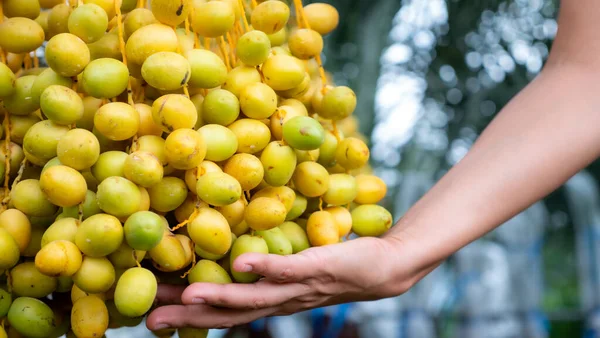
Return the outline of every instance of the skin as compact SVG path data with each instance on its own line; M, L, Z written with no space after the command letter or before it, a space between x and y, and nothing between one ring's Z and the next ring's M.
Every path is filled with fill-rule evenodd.
M241 271L251 271L266 277L253 284L232 284L220 285L197 283L186 288L167 285L160 285L157 298L162 305L148 317L147 326L151 329L174 327L224 328L249 322L262 317L289 314L317 307L349 302L379 299L403 294L453 253L492 230L550 193L575 174L600 156L600 134L596 131L600 122L600 99L594 88L600 73L600 39L596 33L600 28L600 7L595 0L562 0L558 31L550 56L540 74L507 104L482 134L467 155L455 166L426 194L381 238L362 238L334 245L309 249L292 256L244 254L235 261L232 268Z

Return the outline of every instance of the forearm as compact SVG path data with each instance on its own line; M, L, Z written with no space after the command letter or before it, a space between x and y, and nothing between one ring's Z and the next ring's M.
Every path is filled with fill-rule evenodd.
M444 259L465 245L485 234L554 190L600 155L600 97L594 88L597 75L589 74L589 70L569 64L547 68L525 89L509 103L483 133L466 156L454 167L419 201L408 211L386 237L396 245L410 246L410 255L416 258L423 268Z

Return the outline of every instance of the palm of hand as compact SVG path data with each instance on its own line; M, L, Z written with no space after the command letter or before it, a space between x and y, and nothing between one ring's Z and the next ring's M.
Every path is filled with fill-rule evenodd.
M232 267L235 271L256 273L265 277L255 283L245 284L222 284L196 283L187 287L181 286L161 285L157 296L158 302L164 305L151 312L146 325L152 330L169 327L226 328L245 323L264 317L290 314L318 307L353 301L371 300L396 295L406 291L412 282L409 277L405 281L394 283L392 264L397 264L396 248L384 240L375 238L361 238L356 240L330 246L311 248L295 255L285 256L257 254L244 254L235 261Z

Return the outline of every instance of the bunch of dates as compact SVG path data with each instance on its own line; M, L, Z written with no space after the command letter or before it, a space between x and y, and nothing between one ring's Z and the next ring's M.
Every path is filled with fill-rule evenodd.
M103 337L108 329L138 325L153 307L158 283L253 283L262 276L230 270L231 262L245 252L292 255L311 247L339 244L352 236L380 236L392 226L392 215L378 203L386 196L386 185L368 166L370 152L353 116L357 101L352 88L335 85L321 63L324 36L336 28L340 17L334 7L320 2L303 6L301 1L207 0L0 0L0 112L2 120L0 151L0 337ZM209 331L191 328L178 330L179 337L205 337ZM174 330L154 333L159 336L171 336Z

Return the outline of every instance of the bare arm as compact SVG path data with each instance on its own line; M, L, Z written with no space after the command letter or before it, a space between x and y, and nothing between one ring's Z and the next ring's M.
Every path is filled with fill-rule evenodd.
M548 62L538 77L506 105L473 146L469 153L438 182L426 195L407 212L387 236L387 240L411 246L413 257L418 257L421 267L439 262L465 245L485 234L554 190L600 155L600 97L598 90L600 79L600 43L600 4L592 0L571 0L563 2L559 22L559 31Z

